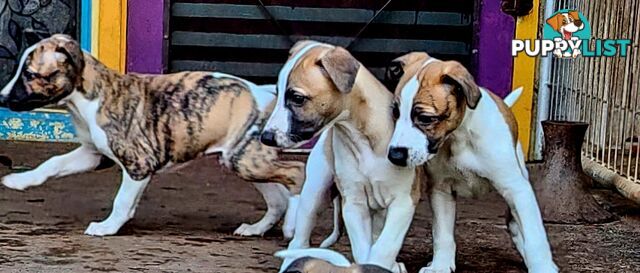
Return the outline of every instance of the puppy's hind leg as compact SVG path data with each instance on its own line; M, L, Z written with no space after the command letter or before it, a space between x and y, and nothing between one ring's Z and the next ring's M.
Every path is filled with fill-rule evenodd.
M288 199L290 195L289 191L282 185L277 183L254 183L254 185L261 194L267 205L267 211L261 220L253 224L244 223L234 231L234 235L245 236L261 236L275 225L284 215L287 209L288 203Z
M73 174L89 171L94 169L100 164L102 155L88 145L83 145L78 148L68 153L52 157L40 165L35 169L27 172L10 174L2 178L2 184L9 188L19 190L23 190L29 187L41 185L49 178L61 177Z
M95 236L104 236L116 234L123 225L134 216L136 208L144 190L150 181L150 177L137 181L132 179L124 169L122 172L122 183L114 201L112 210L108 218L100 222L91 222L84 234Z
M532 188L529 182L520 172L516 173L502 173L492 178L494 186L506 201L509 206L513 218L509 223L509 229L516 247L523 257L529 271L533 273L552 272L558 272L558 268L553 261L549 244L543 224L541 214ZM515 168L503 168L507 171Z

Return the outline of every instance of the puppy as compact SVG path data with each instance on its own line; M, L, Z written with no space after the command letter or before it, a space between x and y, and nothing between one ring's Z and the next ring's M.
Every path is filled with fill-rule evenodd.
M577 37L573 37L574 33L584 29L585 25L580 17L578 11L573 10L566 12L558 13L546 21L554 30L558 32L562 35L562 39L567 40L578 39ZM559 57L571 57L575 58L581 54L581 51L578 49L574 49L572 53L566 52L563 54L560 49L556 49L553 54Z
M290 192L282 184L296 193L304 179L304 162L278 160L278 150L261 144L258 139L264 120L272 109L275 96L274 86L258 86L240 78L219 73L201 72L187 72L164 75L122 75L106 67L90 55L81 51L78 43L65 35L55 35L28 48L21 58L17 73L0 92L0 104L16 111L26 111L54 103L67 106L72 116L81 146L70 153L53 157L31 171L7 175L0 181L7 187L18 190L43 184L48 179L90 171L98 166L104 156L118 164L122 170L122 183L114 201L112 212L104 221L91 223L84 233L90 235L101 236L115 234L125 222L132 218L139 200L152 175L173 165L185 162L204 154L221 153L221 162L245 180L260 183L255 185L267 202L268 210L264 218L254 225L242 224L235 233L241 235L261 235L279 221L285 212Z
M286 250L277 252L274 256L285 259L291 259L294 261L282 272L287 273L390 273L392 272L379 266L367 264L362 265L352 264L342 255L329 249L296 249L294 250Z
M395 166L386 159L387 147L394 127L390 107L394 96L364 67L344 48L312 41L297 42L290 52L290 57L280 72L277 87L279 91L275 108L265 127L261 137L262 142L268 145L287 148L301 145L316 136L321 135L307 161L307 178L301 194L296 220L294 237L288 249L308 248L311 231L320 208L326 201L326 194L334 178L342 199L342 213L356 263L377 265L394 272L404 272L404 266L395 261L411 222L420 192L415 169ZM286 269L292 260L286 258L281 269Z
M398 166L418 166L425 164L433 218L434 257L432 262L419 272L455 272L455 255L456 247L454 238L455 216L455 195L476 196L493 188L506 199L512 217L508 227L516 247L524 259L530 272L546 273L559 271L554 263L536 199L529 181L521 146L518 141L516 120L509 108L516 100L523 89L518 90L506 99L506 103L488 90L478 87L469 72L458 62L437 60L424 53L411 53L394 60L402 66L405 73L397 86L393 113L396 124L388 151L389 161Z

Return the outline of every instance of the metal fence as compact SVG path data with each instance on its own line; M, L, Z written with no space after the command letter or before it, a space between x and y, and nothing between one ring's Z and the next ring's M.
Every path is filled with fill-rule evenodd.
M639 90L640 78L640 60L638 42L640 42L640 0L580 0L576 1L558 0L547 0L555 3L547 3L546 7L555 6L554 10L571 9L581 11L591 24L592 36L590 43L593 49L597 39L631 39L632 43L628 57L579 57L575 59L564 59L547 57L547 67L550 71L545 78L541 77L541 89L548 88L546 98L549 104L548 110L543 111L550 119L588 122L590 126L583 147L583 156L633 182L640 183L640 98Z

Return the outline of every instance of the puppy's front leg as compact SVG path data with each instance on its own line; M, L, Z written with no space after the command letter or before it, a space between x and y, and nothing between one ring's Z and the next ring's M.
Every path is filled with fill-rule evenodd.
M295 225L295 230L293 238L289 244L288 249L293 249L308 248L312 230L315 225L316 219L318 214L322 208L327 206L330 200L330 190L333 185L333 159L330 154L325 153L326 138L326 132L320 138L318 142L312 150L307 161L306 170L306 178L299 197L293 197L297 204L290 204L289 210L296 210ZM294 260L287 257L283 262L280 269L280 272L284 271Z
M395 262L403 243L407 232L411 224L415 210L415 206L411 198L408 196L405 198L401 197L395 200L389 205L384 223L384 227L378 239L374 244L371 249L370 255L367 263L371 264L375 264L391 270L398 273L407 272L402 264Z
M135 181L129 176L127 172L123 170L122 173L122 183L114 201L112 210L108 218L101 222L92 222L86 230L84 234L95 236L103 236L116 234L119 229L130 219L134 216L136 208L144 190L150 180L150 176L140 181Z
M432 229L433 239L433 248L434 254L433 259L428 266L421 269L419 273L447 273L454 272L456 268L455 263L455 259L456 247L454 235L456 212L456 204L450 188L443 189L439 188L434 188L431 192L430 197L433 216L433 225Z
M92 170L100 164L101 154L91 147L87 145L83 145L68 153L52 157L41 164L35 169L27 172L10 174L2 178L2 184L10 188L18 190L23 190L29 187L41 185L49 178L60 177Z
M343 196L344 200L343 209L342 209L345 225L350 242L354 259L356 263L367 263L371 249L372 243L372 222L369 207L367 204L366 195L363 189L361 192L347 194ZM345 182L345 184L349 183L353 182Z

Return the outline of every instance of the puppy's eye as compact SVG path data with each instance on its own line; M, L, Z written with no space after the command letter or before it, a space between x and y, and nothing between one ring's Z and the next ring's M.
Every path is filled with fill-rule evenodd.
M419 125L429 125L434 123L440 120L441 119L437 116L430 115L426 114L420 114L416 116L416 123Z
M397 102L394 102L392 106L392 115L394 120L395 120L399 119L400 115L399 106Z
M298 107L303 105L307 99L307 97L294 90L290 89L288 90L287 90L285 98L288 103L293 106L298 106Z
M36 78L37 77L37 73L32 72L28 70L25 70L25 72L23 74L26 80L29 81L30 81Z

